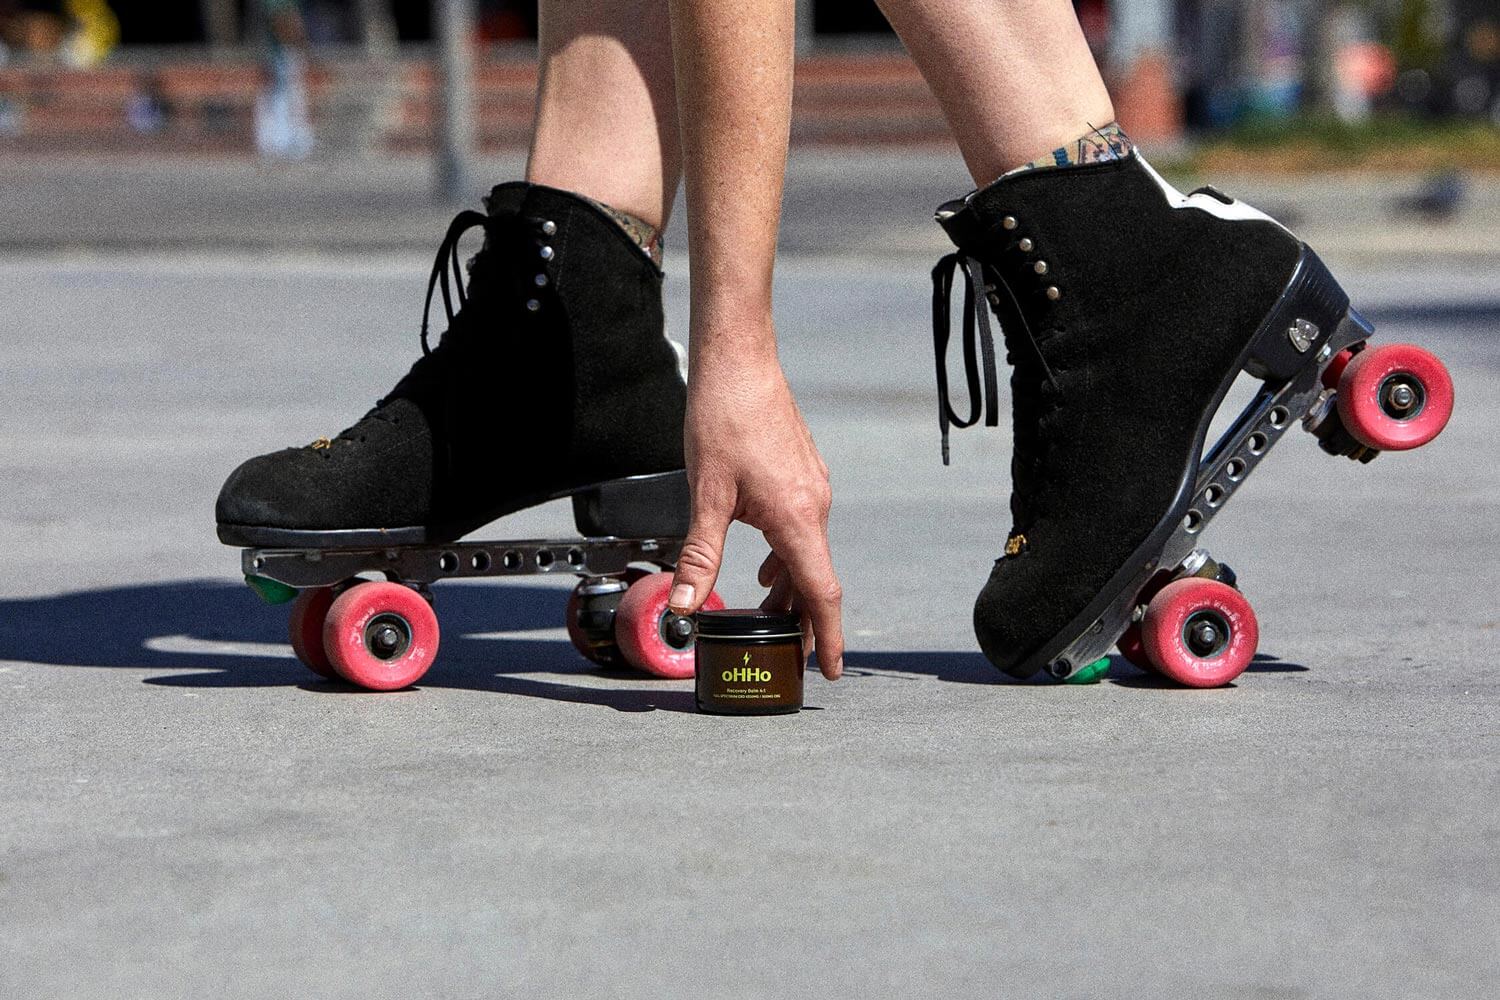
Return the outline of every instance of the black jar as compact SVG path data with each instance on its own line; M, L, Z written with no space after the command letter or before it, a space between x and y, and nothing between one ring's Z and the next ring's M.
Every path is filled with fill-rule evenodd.
M769 612L753 609L702 611L696 615L695 678L697 709L702 712L731 715L768 715L796 713L802 708L804 668L800 616L787 612Z

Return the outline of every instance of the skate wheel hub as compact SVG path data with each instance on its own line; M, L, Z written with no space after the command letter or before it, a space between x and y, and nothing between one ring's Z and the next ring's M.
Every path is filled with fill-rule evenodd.
M693 645L694 633L694 625L691 619L676 614L669 611L662 616L661 625L662 640L675 649L685 649Z
M1230 633L1230 627L1216 611L1209 609L1191 615L1183 628L1183 643L1196 656L1203 659L1213 658L1227 645Z
M1382 384L1379 394L1382 410L1394 419L1409 419L1419 414L1425 402L1425 394L1420 383L1404 372L1388 377Z
M399 658L409 646L411 641L411 625L405 619L395 614L387 613L378 615L372 619L365 629L365 643L368 650L379 659L387 661Z

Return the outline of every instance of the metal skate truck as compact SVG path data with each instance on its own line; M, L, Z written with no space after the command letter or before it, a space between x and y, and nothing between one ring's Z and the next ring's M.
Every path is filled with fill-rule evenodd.
M460 541L443 544L353 544L345 548L247 548L241 554L242 569L251 588L271 603L290 602L289 639L295 655L315 673L372 690L397 690L417 683L437 657L440 631L430 586L441 580L564 574L580 577L566 605L565 622L570 642L586 658L605 667L632 667L664 678L691 678L694 670L694 630L692 620L674 614L666 607L672 573L686 526L687 492L684 474L675 473L600 484L572 495L575 523L585 537L526 541ZM663 526L663 515L674 532L656 537L614 537L600 531L605 524L638 536L641 528ZM704 608L720 610L724 602L714 592Z

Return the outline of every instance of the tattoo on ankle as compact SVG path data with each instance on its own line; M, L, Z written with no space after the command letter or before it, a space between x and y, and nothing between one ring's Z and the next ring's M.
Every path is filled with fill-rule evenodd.
M1003 177L1008 177L1027 171L1071 166L1124 159L1133 154L1133 144L1118 123L1111 123L1101 128L1096 128L1068 145L1056 149L1046 156L1029 162L1007 172Z
M658 267L662 264L664 251L662 234L659 229L634 215L614 208L596 200L588 199L598 208L616 222L621 228Z

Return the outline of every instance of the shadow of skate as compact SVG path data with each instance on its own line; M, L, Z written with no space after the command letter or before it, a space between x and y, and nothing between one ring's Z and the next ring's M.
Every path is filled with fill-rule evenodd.
M845 655L845 676L877 678L891 680L918 680L926 676L945 682L990 685L1017 685L1031 683L1013 678L994 667L978 650L970 652L948 651L882 651L876 652L850 651Z
M146 670L191 670L195 673L146 678L146 682L171 686L222 687L283 685L307 680L308 672L292 655L287 638L287 607L267 606L242 584L211 580L188 580L105 588L40 597L0 599L0 660L68 666ZM441 661L446 674L469 677L503 664L509 671L579 673L589 668L565 641L526 637L508 638L502 634L561 625L568 593L563 587L509 586L451 586L438 592L439 613L453 623L482 624L489 632L471 637L452 627L443 635Z
M50 596L0 599L0 660L64 666L179 672L142 677L142 684L202 689L291 686L316 694L368 694L343 683L317 680L293 657L286 636L286 608L265 605L241 584L218 580L183 580L86 590ZM437 607L446 625L438 661L419 687L463 689L605 707L624 712L694 711L693 694L688 683L665 687L660 680L625 670L602 670L581 658L559 630L569 591L562 586L492 585L450 585L437 590ZM1052 684L1045 676L1022 682L998 671L977 651L850 651L846 656L846 677L899 682L932 678L943 682L992 685ZM1106 680L1129 687L1177 687L1156 675L1142 672L1116 655ZM1258 653L1249 672L1294 672L1308 668ZM535 635L538 630L558 630L557 637ZM538 679L536 674L559 674L557 681ZM591 681L585 684L566 683L568 676Z
M1163 689L1194 690L1156 673L1139 668L1118 654L1111 654L1110 669L1105 680L1125 687ZM1301 664L1284 661L1271 654L1256 653L1244 673L1282 673L1305 672L1311 669ZM1232 682L1222 688L1208 690L1219 690L1236 687L1236 683Z

